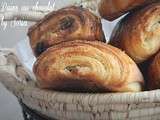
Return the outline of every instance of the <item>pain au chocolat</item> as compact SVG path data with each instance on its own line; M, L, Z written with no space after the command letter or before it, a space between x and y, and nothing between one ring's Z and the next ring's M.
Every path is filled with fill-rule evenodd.
M159 1L160 0L101 0L99 4L99 12L102 17L106 19L111 21L114 20L120 16L134 9L140 8L141 7L145 5L147 5L151 3Z
M157 54L149 67L148 72L149 77L148 84L148 88L151 90L156 89L160 89L160 50L158 54Z
M118 23L113 31L113 32L110 39L110 44L112 44L112 45L122 49L123 50L137 63L141 63L145 61L158 52L160 48L160 3L155 3L157 4L152 4L142 9L129 14L125 17Z
M53 45L58 44L62 42L76 39L87 40L96 40L105 42L104 32L103 34L103 32L100 18L96 16L87 9L80 7L72 6L68 6L70 7L63 8L52 12L46 16L36 24L29 28L28 35L30 39L30 43L35 55L38 56L49 47Z
M53 46L49 48L40 55L34 65L33 70L36 76L38 81L41 88L49 88L55 90L61 91L80 92L104 92L108 91L119 92L134 92L141 91L143 82L143 77L137 66L131 58L119 49L101 42L95 41L74 40L76 41L72 41L64 42L60 44Z

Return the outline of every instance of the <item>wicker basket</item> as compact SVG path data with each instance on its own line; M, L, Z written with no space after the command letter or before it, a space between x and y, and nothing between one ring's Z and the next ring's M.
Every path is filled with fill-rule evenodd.
M6 87L9 90L17 97L21 104L24 112L24 116L30 116L25 120L42 120L40 119L47 120L53 119L62 120L109 120L107 119L113 120L120 119L124 120L128 119L157 120L160 118L160 90L140 92L138 93L111 93L93 94L85 93L87 94L79 93L69 93L59 92L47 90L43 90L38 88L27 71L22 65L13 52L13 50L0 50L0 80Z
M104 93L100 94L78 93L69 93L46 90L39 89L36 85L36 83L31 76L28 71L21 63L18 59L15 52L12 50L1 49L0 52L0 82L10 91L16 96L23 109L23 113L26 120L56 120L54 119L61 120L121 120L119 119L125 120L129 119L148 120L156 120L160 119L160 90L140 92L138 93ZM5 14L4 20L11 20L15 18L23 19L31 21L36 21L43 17L44 13L41 11L36 11L36 15L34 10L29 12L22 12L11 14Z

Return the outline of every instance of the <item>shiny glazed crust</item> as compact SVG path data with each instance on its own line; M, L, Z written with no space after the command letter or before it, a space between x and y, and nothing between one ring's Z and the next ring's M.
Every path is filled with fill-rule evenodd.
M70 40L78 39L91 40L96 40L105 42L105 39L104 34L102 30L102 26L101 23L100 18L99 18L86 9L81 7L69 6L70 7L63 8L57 11L54 11L49 14L36 24L30 27L28 33L28 35L30 39L30 43L33 50L36 56L38 56L49 47L55 44L59 44L58 43Z
M99 5L99 12L102 17L106 19L111 21L114 20L120 16L126 13L127 12L132 10L138 7L143 6L150 3L158 1L159 0L101 0L100 4Z
M136 63L140 63L146 60L158 52L160 48L160 3L155 3L157 4L152 4L148 6L143 9L136 11L128 15L119 22L114 29L110 39L110 44L111 44L124 50Z
M128 91L132 92L141 91L141 85L143 82L143 78L141 73L135 63L123 52L117 48L100 42L92 41L87 41L77 40L75 41L64 42L62 43L51 47L41 54L34 65L33 70L39 82L40 87L45 88L50 88L56 90L62 91L79 92L104 92L108 91L119 92L128 92Z
M149 76L148 87L150 90L156 89L160 89L160 51L155 57L149 68L148 72Z

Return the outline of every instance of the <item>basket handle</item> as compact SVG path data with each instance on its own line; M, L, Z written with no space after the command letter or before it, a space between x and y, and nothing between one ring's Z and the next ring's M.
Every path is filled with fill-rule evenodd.
M0 79L1 77L0 81L3 84L8 88L12 88L11 84L9 83L14 82L14 84L23 84L25 85L29 83L29 82L34 80L34 76L24 67L18 59L16 55L16 54L13 49L1 49L0 52ZM10 79L8 79L12 76L13 79L14 77L14 81L13 81Z

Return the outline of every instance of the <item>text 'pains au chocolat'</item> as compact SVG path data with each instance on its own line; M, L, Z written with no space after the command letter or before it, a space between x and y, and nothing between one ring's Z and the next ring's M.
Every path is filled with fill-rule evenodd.
M77 41L72 41L64 42L60 44L53 46L49 48L39 56L34 66L33 70L36 76L38 81L41 88L49 88L55 90L63 91L78 92L104 92L108 91L119 92L134 92L141 91L143 82L143 77L137 66L131 58L119 49L101 42L93 41L75 40Z
M106 19L111 21L114 20L124 14L128 12L134 10L132 9L136 9L151 3L159 1L160 0L101 0L99 4L99 12L102 17Z
M88 10L84 8L80 7L72 6L68 6L70 7L63 8L52 12L46 16L40 21L36 24L29 28L28 35L30 39L30 43L33 50L36 56L38 56L49 47L51 46L65 41L77 39L86 40L96 40L100 41L105 42L105 39L100 18L96 16Z
M160 50L159 52L155 57L153 61L149 67L148 71L149 77L148 84L148 88L151 90L156 89L160 89Z
M136 63L140 63L145 61L152 56L158 52L160 48L160 3L155 3L157 4L152 4L142 9L129 14L125 17L118 23L113 31L113 32L110 39L110 44L111 44L125 51Z

